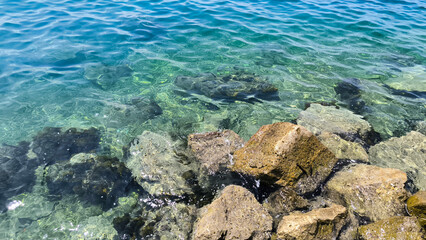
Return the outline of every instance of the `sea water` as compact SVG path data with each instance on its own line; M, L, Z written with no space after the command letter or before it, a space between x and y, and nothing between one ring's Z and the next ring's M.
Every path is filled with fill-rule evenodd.
M162 132L180 139L191 133L230 128L247 140L260 126L280 121L293 121L308 103L318 102L350 107L336 92L336 86L343 81L355 82L361 93L363 107L356 112L364 116L383 139L402 135L411 130L416 122L425 120L426 62L426 2L419 0L324 1L320 0L261 1L217 0L204 1L162 0L138 1L76 0L44 1L40 0L0 0L0 143L13 147L24 141L30 142L45 127L77 128L86 129L93 127L100 131L99 141L103 152L120 159L126 154L123 148L144 131ZM113 218L99 210L44 199L48 194L40 184L34 187L37 194L22 196L10 200L11 211L2 214L4 228L0 232L7 238L25 239L25 231L48 239L68 236L75 229L91 221L109 227ZM224 76L242 72L254 75L274 85L278 90L279 99L254 101L217 99L201 93L187 91L174 84L176 77L209 74ZM135 99L148 99L160 109L156 112L135 107ZM19 209L27 205L25 217L19 216ZM107 228L104 233L114 235L113 229ZM31 216L37 209L41 209L38 217ZM75 217L71 212L86 213Z

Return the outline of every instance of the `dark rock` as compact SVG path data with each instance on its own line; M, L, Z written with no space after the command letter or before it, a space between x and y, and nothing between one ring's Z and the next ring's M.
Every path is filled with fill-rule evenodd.
M232 75L228 75L221 77L210 73L195 77L182 76L178 76L174 82L177 86L189 91L193 91L204 95L214 99L229 101L242 100L240 101L254 102L259 101L258 98L266 100L280 100L277 95L278 89L265 80L253 74L239 73Z
M85 68L85 72L84 74L85 78L89 80L99 87L105 90L109 89L115 85L120 79L120 78L132 76L133 70L129 66L125 65L111 66L104 64L93 64L95 65L90 65Z
M347 107L354 112L358 114L362 113L364 109L365 105L365 103L361 98L361 94L360 83L359 79L353 78L349 78L351 79L346 79L336 85L334 89L335 91L338 95L340 100L346 103Z

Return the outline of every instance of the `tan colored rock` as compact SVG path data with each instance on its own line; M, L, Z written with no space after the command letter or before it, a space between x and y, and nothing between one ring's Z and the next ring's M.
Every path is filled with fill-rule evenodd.
M348 159L355 160L363 162L368 162L368 155L364 148L359 143L351 142L347 141L336 135L328 132L322 132L318 137L322 144L323 144L331 151L335 154L336 158L341 159Z
M302 194L314 191L327 177L330 173L337 161L333 153L324 146L313 134L303 127L287 122L281 122L263 126L253 135L243 148L241 148L234 153L234 159L235 163L232 167L232 170L254 176L269 183L294 188L298 194Z
M345 207L334 204L331 206L326 208L316 209L306 213L296 212L282 218L277 230L278 239L285 240L309 240L313 239L317 240L322 239L326 240L331 239L336 239L341 229L345 224L345 219L347 216L347 210Z
M225 168L232 163L232 155L237 149L241 148L244 144L244 140L237 134L231 130L225 130L221 132L212 132L204 133L192 134L188 136L188 144L194 154L196 158L201 164L202 167L206 170L208 174L214 174L220 170L220 169Z
M400 170L388 168L382 168L375 166L361 164L357 164L339 172L327 183L325 187L326 193L330 199L337 203L347 207L351 213L355 212L359 216L368 218L374 221L388 218L392 216L405 214L405 201L408 197L408 193L404 188L404 184L407 180L406 174Z
M421 240L425 238L423 230L420 225L417 221L415 217L396 216L386 219L378 221L374 223L362 226L358 228L358 239L363 240L375 240L379 239L388 240Z
M426 228L426 191L419 191L408 199L407 202L407 209L411 216L415 216L417 217L419 222L422 226L422 227Z
M269 239L272 228L272 218L262 206L248 190L240 186L230 185L223 190L220 196L209 205L203 207L200 211L200 216L194 225L193 240L243 239L251 239L256 240L265 239Z

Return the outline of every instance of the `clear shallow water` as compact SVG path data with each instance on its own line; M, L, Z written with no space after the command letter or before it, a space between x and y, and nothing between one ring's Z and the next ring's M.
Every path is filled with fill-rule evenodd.
M2 143L15 145L22 140L28 141L45 127L83 128L94 127L101 129L101 144L111 155L122 157L122 146L144 131L167 132L178 137L194 132L208 131L229 127L247 139L261 126L272 122L294 120L308 102L336 102L344 106L345 102L337 97L334 87L344 79L355 78L360 80L361 96L367 107L361 112L383 138L402 135L411 129L413 122L425 119L425 98L411 98L396 94L384 85L412 87L408 90L418 91L425 88L424 78L426 65L426 1L140 1L95 1L0 1L0 138ZM266 101L254 104L242 101L226 102L211 99L202 95L184 95L179 87L174 85L175 78L180 75L191 76L211 72L219 76L242 71L259 75L277 87L281 101ZM125 113L135 96L151 98L162 110L162 114Z

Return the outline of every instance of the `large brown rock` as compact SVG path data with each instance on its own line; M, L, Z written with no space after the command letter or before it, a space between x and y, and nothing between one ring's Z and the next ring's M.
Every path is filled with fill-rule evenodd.
M334 204L331 206L326 208L316 209L306 213L296 212L282 218L277 230L278 239L287 240L311 240L315 239L317 240L322 239L326 240L331 239L336 239L341 229L345 224L345 219L347 215L347 210L345 207Z
M269 183L294 188L298 194L302 194L314 191L327 177L330 173L337 160L332 152L325 147L313 134L303 127L286 122L281 122L263 126L253 135L243 148L241 148L234 153L235 164L231 167L235 171L254 176Z
M414 217L397 216L386 219L370 224L359 227L358 232L358 239L363 240L375 240L379 239L388 240L421 240L425 238L424 233L420 225Z
M232 163L232 155L237 149L241 148L244 144L244 140L237 134L231 130L225 130L221 132L213 132L192 134L188 136L188 143L197 160L200 162L202 167L206 170L208 174L214 174Z
M421 225L425 228L426 228L426 191L419 191L408 199L407 202L407 208L410 215L415 216L417 217Z
M203 240L222 239L226 240L231 239L269 239L272 228L272 218L262 206L248 190L240 186L230 185L224 189L220 196L209 205L201 209L199 218L194 225L193 240Z
M362 217L375 221L388 218L392 216L405 214L405 201L408 197L408 194L404 188L404 184L407 180L406 174L400 170L388 168L382 168L375 166L361 164L350 166L350 167L337 173L326 185L325 189L328 197L337 203L347 207L350 212Z

